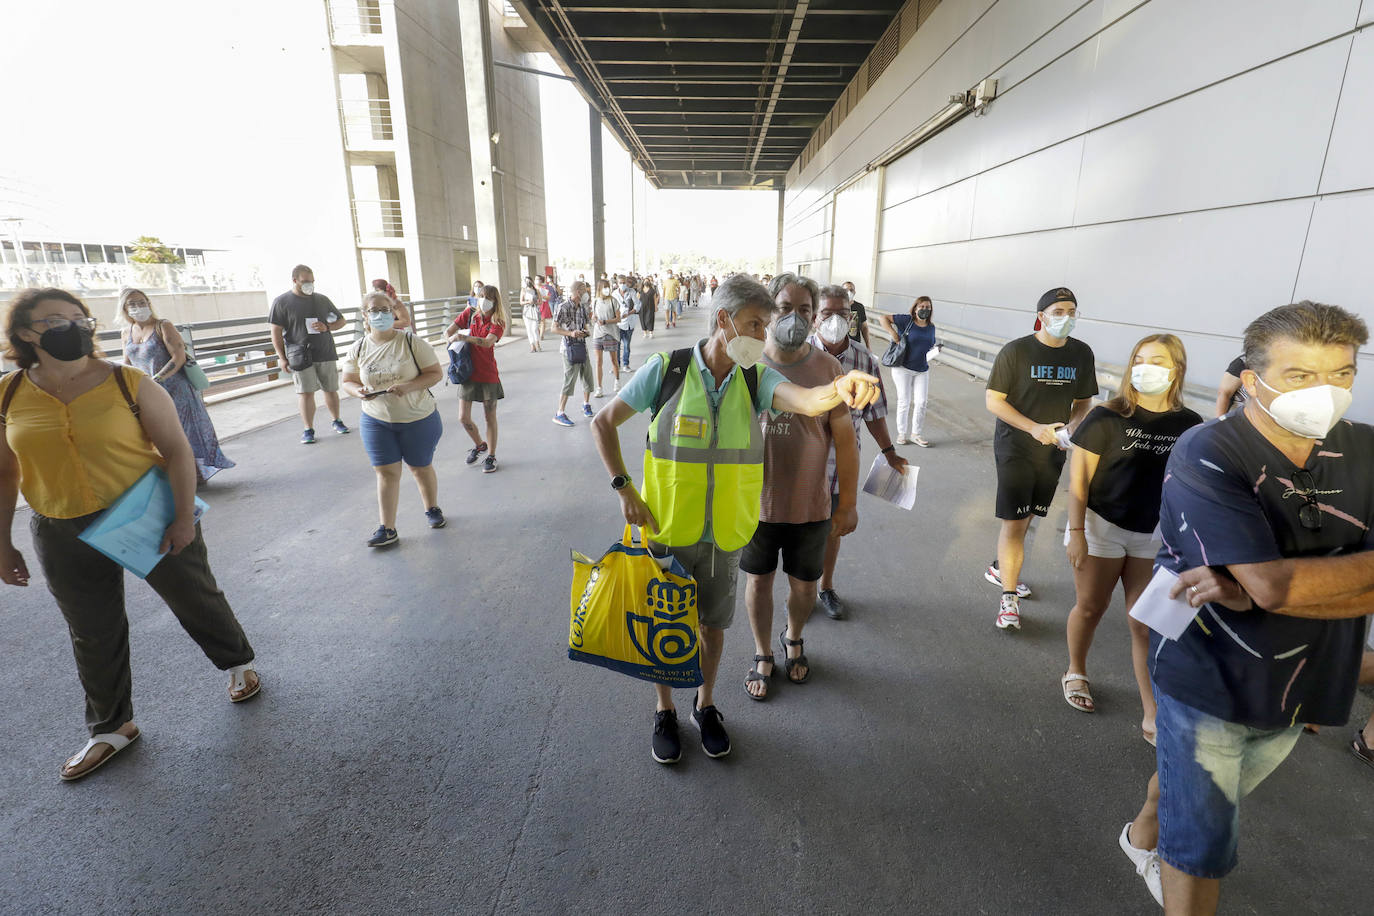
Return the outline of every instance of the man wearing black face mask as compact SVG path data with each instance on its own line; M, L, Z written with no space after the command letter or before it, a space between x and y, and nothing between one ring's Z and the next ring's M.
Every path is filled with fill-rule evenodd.
M1341 420L1352 399L1357 352L1369 339L1365 321L1340 308L1306 301L1273 309L1250 324L1244 335L1246 407L1183 433L1171 453L1161 495L1159 567L1178 576L1170 595L1197 610L1177 640L1151 633L1150 668L1156 699L1158 773L1148 788L1146 805L1121 833L1119 843L1148 883L1162 871L1162 901L1168 913L1215 913L1221 880L1236 864L1240 801L1287 758L1304 724L1341 725L1349 718L1360 668L1367 616L1374 611L1374 479L1369 472L1374 427Z
M759 526L740 556L740 569L746 573L746 606L756 644L754 665L746 676L745 689L756 700L766 699L775 659L770 650L774 612L773 583L779 560L788 578L787 625L778 639L788 680L797 685L808 681L810 670L801 635L817 601L817 583L822 577L826 544L832 530L840 537L857 528L858 448L849 408L841 405L816 418L792 413L767 414L761 419L765 435L764 482ZM775 277L767 288L774 301L773 320L762 362L796 384L807 387L826 384L845 374L839 360L807 342L820 294L816 282L789 272ZM827 466L833 441L838 491L832 515L830 476Z

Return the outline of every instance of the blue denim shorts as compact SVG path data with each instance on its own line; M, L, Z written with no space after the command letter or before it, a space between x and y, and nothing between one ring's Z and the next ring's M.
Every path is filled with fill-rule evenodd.
M1239 828L1239 803L1289 755L1301 734L1301 725L1277 729L1260 729L1224 720L1192 708L1156 689L1157 766L1160 796L1158 810L1159 829L1158 854L1166 862L1183 873L1201 878L1221 879L1236 866Z
M372 466L383 466L403 461L412 468L422 468L432 464L435 450L442 433L442 422L437 408L427 417L408 423L390 423L376 419L365 413L361 416L360 429L363 445Z

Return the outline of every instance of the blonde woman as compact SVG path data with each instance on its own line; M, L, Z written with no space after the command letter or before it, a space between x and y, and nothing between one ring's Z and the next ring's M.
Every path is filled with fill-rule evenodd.
M183 369L188 357L184 341L173 323L157 316L146 294L136 289L126 288L120 293L115 323L121 328L124 363L140 370L162 385L172 397L178 419L191 446L197 470L197 483L204 483L220 470L235 467L235 463L224 455L200 392L192 386Z
M1202 417L1181 403L1186 371L1186 353L1180 340L1170 333L1145 336L1135 346L1128 361L1129 371L1116 398L1092 409L1074 432L1066 545L1075 580L1077 599L1067 621L1068 671L1060 681L1065 701L1080 712L1095 712L1087 675L1087 654L1097 626L1119 581L1123 585L1128 613L1149 581L1161 543L1157 532L1160 502L1166 464L1175 442L1183 432L1202 422ZM1142 734L1153 745L1155 706L1147 667L1148 633L1144 625L1130 618L1134 670L1143 708Z

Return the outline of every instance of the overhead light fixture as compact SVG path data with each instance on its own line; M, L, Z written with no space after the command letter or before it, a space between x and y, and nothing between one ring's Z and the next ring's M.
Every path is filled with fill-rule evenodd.
M982 109L995 98L997 90L997 79L987 79L982 81L973 89L950 95L947 105L890 147L869 163L867 170L887 165L971 112L982 114Z

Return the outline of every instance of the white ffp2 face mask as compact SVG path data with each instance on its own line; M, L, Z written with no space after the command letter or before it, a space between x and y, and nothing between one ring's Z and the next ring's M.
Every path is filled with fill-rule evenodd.
M1132 367L1131 372L1131 384L1138 392L1148 395L1156 395L1167 391L1172 381L1172 370L1167 367L1151 364L1140 364Z
M132 307L128 309L129 317L136 322L141 322L146 321L152 316L151 308L147 306L141 307Z
M1292 433L1305 438L1320 439L1324 438L1348 410L1353 400L1353 395L1350 390L1334 385L1321 385L1280 393L1256 375L1257 383L1277 394L1268 408L1256 397L1256 404L1280 426Z
M315 284L312 282L305 282L301 284L302 294L308 296L313 295L315 291Z
M849 322L840 315L831 315L822 321L818 330L819 335L826 343L836 344L848 336Z
M726 354L737 365L746 368L755 364L759 361L763 354L765 343L755 338L740 335L734 324L732 316L727 313L727 317L736 336L726 342Z

